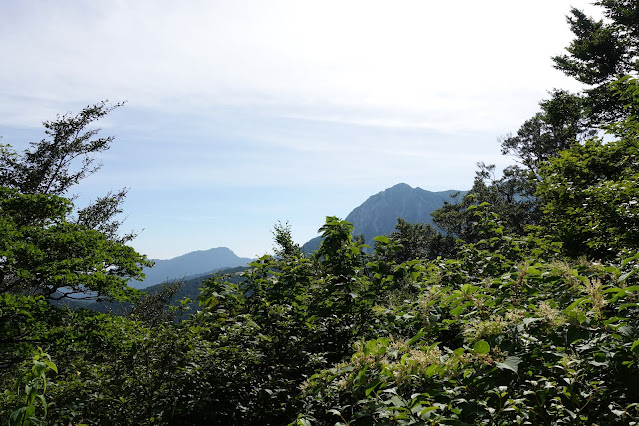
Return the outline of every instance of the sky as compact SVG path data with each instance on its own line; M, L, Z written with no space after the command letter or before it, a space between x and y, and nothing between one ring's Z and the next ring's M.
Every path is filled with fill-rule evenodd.
M517 131L520 125L539 110L538 104L554 87L577 91L580 86L552 67L551 56L561 54L573 38L565 19L571 6L596 14L597 10L584 0L486 1L372 0L170 0L66 0L62 3L42 0L0 0L0 141L20 151L44 137L42 122L104 100L126 103L99 122L100 135L116 137L110 150L98 156L104 167L74 189L79 204L124 187L130 188L124 207L124 229L140 233L131 245L149 258L166 259L197 250L226 246L242 257L257 257L273 250L273 225L289 222L294 239L301 244L314 237L328 214L343 218L367 198L400 182L432 191L471 188L477 161L505 166L515 161L500 154L499 138Z

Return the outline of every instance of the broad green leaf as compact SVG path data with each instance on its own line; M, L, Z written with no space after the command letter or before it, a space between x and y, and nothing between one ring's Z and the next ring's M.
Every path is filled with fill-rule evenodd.
M417 335L416 335L407 342L408 346L412 346L412 345L423 337L425 333L424 332L424 328L423 328L418 331Z
M49 368L57 373L58 373L58 370L56 365L51 361L47 359L44 360L44 361Z
M626 303L619 305L619 306L618 310L620 311L624 309L630 308L634 308L639 307L639 303Z
M639 259L639 252L633 256L629 258L622 260L621 266L622 268L626 266L629 263L635 260Z
M375 391L375 390L381 383L382 382L378 379L376 379L370 384L368 386L365 391L365 395L368 397L371 393Z
M496 363L496 366L501 369L510 370L516 373L518 373L518 365L521 363L522 359L516 356L510 356L505 359L503 363Z
M631 276L635 274L638 270L639 269L633 269L629 271L622 274L619 278L619 283L623 283L624 282Z
M589 299L585 298L583 298L583 297L576 300L572 303L566 308L565 308L564 312L569 313L577 307L579 306L587 300Z
M455 317L459 315L469 306L473 306L475 304L472 302L467 302L463 304L458 306L450 311L450 314Z
M422 417L426 415L430 412L438 409L438 407L432 406L431 406L423 409L419 414L420 417Z
M384 236L378 236L373 238L374 241L379 242L386 244L387 244L391 241L390 240L388 237Z
M461 292L466 295L468 295L472 294L478 290L478 287L471 284L463 284L461 288Z
M617 331L628 337L630 337L634 336L634 328L631 326L627 325L623 325L619 327L618 326Z
M476 343L475 344L473 349L475 353L480 354L485 354L489 352L490 351L490 347L489 343L484 340L481 340Z
M25 407L21 407L15 410L10 414L9 421L9 426L24 426L30 424L30 420L35 414L35 406L31 405Z

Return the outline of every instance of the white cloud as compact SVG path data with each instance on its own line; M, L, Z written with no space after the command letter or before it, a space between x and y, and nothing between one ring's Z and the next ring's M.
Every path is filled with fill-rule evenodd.
M241 191L288 188L290 195L277 200L296 220L313 214L312 225L292 223L303 229L317 229L317 217L357 206L357 200L401 181L428 189L469 188L477 161L504 163L511 160L500 157L496 137L515 129L537 110L537 103L552 87L578 87L553 68L550 56L561 53L572 37L564 18L571 4L588 9L587 0L539 0L533 3L504 0L434 2L421 0L302 0L106 0L50 2L43 0L0 1L0 50L4 59L0 72L0 134L23 132L15 128L40 129L40 122L106 98L113 101L128 100L128 105L101 124L107 134L116 134L116 143L104 157L105 169L87 181L87 188L134 187L131 194L158 195L133 204L150 229L167 229L152 221L177 192L191 190L200 195L183 201L187 214L180 211L173 216L197 218L219 217L221 222L253 224L243 238L244 250L257 239L257 228L264 229L269 246L274 214L265 219L252 208L207 211L201 200L220 197L221 188ZM173 242L181 235L239 235L240 230L227 224L204 232L194 231L185 220L171 228ZM142 236L152 250L163 237L148 233ZM315 208L295 204L302 198L319 202ZM196 248L207 248L201 237ZM188 246L186 240L173 247Z
M449 112L498 91L547 90L558 77L548 57L566 44L571 37L563 20L569 2L551 0L523 3L502 0L450 2L398 1L303 1L120 1L67 1L63 5L40 1L15 2L5 15L1 46L9 60L0 72L5 95L21 96L28 93L65 104L103 98L128 99L134 104L172 110L219 104L331 105L356 108L381 108L412 112L437 108Z

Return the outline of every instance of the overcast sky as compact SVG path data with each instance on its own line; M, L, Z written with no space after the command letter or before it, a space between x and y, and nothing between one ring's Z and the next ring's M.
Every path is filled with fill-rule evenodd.
M478 161L507 165L513 160L500 156L498 137L514 131L538 110L538 103L552 88L578 89L577 85L552 67L551 55L561 54L572 38L565 17L571 5L590 12L594 9L584 0L543 0L520 2L510 0L406 1L204 0L94 0L57 2L29 0L0 0L0 131L2 141L21 151L29 141L43 139L42 121L55 119L57 113L74 112L104 99L128 102L101 122L102 134L116 136L112 149L99 157L105 167L78 187L79 202L122 187L131 188L125 206L125 228L142 232L131 245L151 258L169 258L192 251L225 246L244 257L256 257L271 250L273 224L289 221L295 238L300 244L315 236L326 215L344 216L375 193L401 182L432 191L470 188Z

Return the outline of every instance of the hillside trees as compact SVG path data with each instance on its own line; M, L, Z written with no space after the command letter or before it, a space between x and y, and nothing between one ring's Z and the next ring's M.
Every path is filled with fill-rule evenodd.
M417 259L433 259L439 256L448 257L453 256L454 240L451 236L445 236L441 233L433 226L429 224L419 223L411 223L399 217L395 229L388 237L388 242L383 246L384 250L381 251L386 258L393 261L398 264ZM383 247L378 238L375 248L377 249ZM376 250L379 255L380 250Z
M202 336L219 351L220 359L214 363L215 372L202 380L211 380L207 397L215 401L205 420L219 424L288 424L301 408L301 401L296 397L303 382L315 372L344 360L358 340L372 337L378 333L399 335L416 331L411 325L411 317L388 321L396 313L383 307L415 293L411 266L401 266L366 253L361 242L351 236L352 225L335 217L328 217L320 230L324 240L318 253L307 257L292 240L288 226L276 226L274 234L276 243L275 256L266 255L250 264L248 270L242 273L242 281L234 283L220 277L205 281L201 297L202 310L191 320L203 329Z
M639 344L633 331L637 325L637 274L636 256L615 264L563 260L550 240L505 235L490 213L478 211L478 220L494 237L475 243L462 245L459 258L426 262L416 283L419 288L415 296L392 308L395 320L399 313L413 316L420 330L412 335L381 335L356 343L350 359L315 374L304 385L305 406L296 424L496 424L629 424L639 419L636 381L639 376L637 350Z
M592 138L563 150L538 167L541 220L537 232L522 236L508 231L490 203L468 205L464 213L472 216L473 241L460 242L456 257L420 262L420 268L410 261L416 273L416 295L390 307L396 320L400 314L413 316L421 330L412 336L380 334L372 339L359 341L354 347L351 358L311 376L304 386L305 405L297 424L537 424L635 424L639 419L639 342L637 335L639 276L639 191L639 138L635 104L628 105L629 116L608 128L615 141ZM636 101L639 85L635 79L626 78L619 98Z
M540 181L539 170L544 163L572 145L594 135L594 130L588 127L584 118L583 97L559 90L554 90L550 99L540 102L542 111L524 123L515 135L509 135L501 139L501 150L503 155L513 154L517 164L506 167L499 177L494 165L486 165L480 161L472 189L454 203L447 203L432 214L434 223L448 235L461 239L466 242L475 242L482 238L475 227L474 212L467 210L470 206L489 203L493 212L497 214L506 231L518 235L524 235L528 226L539 224L541 218L540 201L536 195L537 185Z
M126 284L128 279L141 277L143 267L152 264L126 244L134 235L119 236L120 221L116 218L127 190L107 194L84 208L76 208L70 190L84 178L97 171L101 165L96 165L94 155L109 148L113 137L97 137L99 129L91 128L93 122L103 117L122 104L110 105L104 102L84 108L76 115L66 114L53 121L44 122L46 138L34 143L20 155L7 145L0 148L0 292L8 291L42 295L53 300L72 295L123 300L133 294Z
M635 2L623 0L601 0L593 3L602 7L605 20L598 20L573 7L567 19L575 38L566 49L567 53L554 57L555 67L587 86L581 93L574 94L564 90L555 89L550 92L550 98L540 102L540 112L525 122L516 133L500 139L503 155L513 155L518 164L505 169L499 178L495 178L494 167L480 163L474 186L465 197L456 203L446 205L433 215L435 223L446 232L469 242L476 241L478 237L473 231L473 214L466 209L470 206L488 202L499 216L502 224L508 231L522 235L528 225L539 225L542 216L540 199L536 193L538 184L543 178L540 174L541 167L548 161L576 144L583 144L619 120L632 114L625 99L631 91L623 90L628 80L622 79L623 75L636 75L639 68L639 14Z
M306 256L293 241L288 226L275 226L275 253L256 260L236 281L219 277L204 282L199 312L177 324L159 308L163 298L153 298L127 316L57 309L40 296L25 296L27 292L57 297L51 290L77 281L79 290L94 289L105 297L124 297L124 276L136 273L145 260L127 247L114 228L100 228L114 212L96 202L94 220L84 219L65 191L57 193L62 184L22 185L17 176L28 176L25 159L4 146L0 200L0 344L0 390L0 421L5 421L24 398L11 389L40 346L53 358L59 372L47 387L48 421L52 424L299 424L498 424L636 424L639 420L639 241L638 82L628 77L618 85L618 97L628 104L623 119L609 126L610 135L598 140L573 129L590 128L567 106L565 120L550 125L543 116L515 146L522 164L497 179L491 166L480 167L472 194L459 206L451 205L440 223L464 240L444 257L432 256L440 249L430 227L399 222L394 235L378 238L374 254L369 254L360 240L352 237L352 225L330 216L320 230L325 242L316 255ZM586 105L567 95L560 105ZM56 171L36 173L32 176L55 176ZM122 197L104 203L118 207ZM523 225L539 223L532 233ZM76 175L70 168L59 176Z
M75 116L67 114L54 121L44 123L48 138L33 144L20 155L8 145L0 145L0 360L0 382L6 385L22 361L31 358L36 347L44 347L56 360L63 359L60 372L68 378L70 365L81 371L80 364L91 361L70 355L79 348L75 343L88 337L68 341L68 347L55 335L67 321L66 335L71 329L78 331L81 327L62 311L45 302L45 299L58 300L66 297L120 300L129 300L138 293L127 285L128 278L141 276L143 266L151 265L147 259L125 243L131 238L117 235L120 222L116 218L124 193L109 194L84 208L77 209L69 191L84 178L97 170L93 155L108 148L112 138L96 138L98 130L88 128L95 121L114 109L105 102L86 108ZM0 403L0 415L8 406ZM2 396L11 399L11 392Z
M127 190L107 194L85 207L78 208L70 191L83 179L98 170L94 155L108 149L112 139L98 137L99 129L92 128L93 123L117 107L104 102L86 108L76 115L67 114L44 124L47 138L34 143L20 155L7 145L0 146L0 389L0 421L6 421L15 408L22 404L19 392L11 392L22 368L26 366L37 348L44 348L59 367L59 373L47 389L48 415L46 420L52 424L140 424L153 422L153 417L167 419L180 408L180 401L173 389L187 388L185 376L178 367L201 359L205 350L186 327L180 333L164 310L157 309L155 301L137 305L128 318L82 310L76 312L54 306L46 300L74 297L117 300L130 300L139 293L126 285L129 278L142 278L142 268L152 263L127 244L134 234L120 235L118 213ZM162 416L158 407L171 406L174 410Z
M366 330L366 298L357 296L362 292L362 247L351 236L352 225L331 216L321 230L324 240L316 257L306 257L292 241L289 227L280 225L275 228L274 237L276 243L275 256L266 255L250 264L239 283L233 283L220 278L205 280L201 297L203 311L193 320L207 328L203 336L224 351L226 359L218 361L220 366L228 366L215 374L221 378L212 383L211 397L218 401L215 406L215 416L208 419L219 424L259 424L265 417L275 424L286 424L300 406L294 396L298 387L314 370L322 368L340 360L349 352L353 341Z
M467 207L487 202L498 216L507 232L522 235L526 233L527 226L540 224L541 215L540 202L536 194L537 186L541 178L539 174L541 166L564 150L595 135L595 130L588 125L585 115L584 99L581 95L577 95L561 90L556 90L551 93L551 98L540 102L541 112L525 122L515 135L509 135L500 139L502 155L514 155L517 164L506 167L499 177L494 165L479 163L472 189L455 203L448 203L432 214L434 223L448 234L470 243L482 238L475 232L473 214Z
M526 225L537 223L539 219L539 201L534 197L535 185L530 176L530 172L516 166L506 168L500 178L496 176L495 166L478 163L479 169L476 173L472 189L454 203L446 203L439 209L432 213L433 222L449 236L468 242L476 242L483 237L477 225L474 213L469 207L486 203L490 204L490 209L499 216L501 223L508 232L523 235Z
M206 403L206 383L202 378L206 371L213 374L217 371L213 366L219 359L213 356L211 345L202 338L195 323L176 324L160 315L153 319L142 318L138 315L124 316L100 313L84 309L72 310L54 306L42 298L5 293L0 296L0 388L9 392L0 393L0 422L5 421L14 408L20 404L20 395L11 391L16 379L39 346L46 350L58 367L58 373L47 387L48 424L128 425L159 424L202 424L197 422L189 423L188 419L202 414L201 404ZM194 413L183 422L185 415Z
M639 124L635 115L631 115L622 121L607 127L616 140L606 142L598 138L591 139L582 144L576 144L543 166L541 170L542 181L539 185L538 194L544 201L544 222L550 232L560 238L569 254L573 256L585 255L597 259L612 259L633 254L639 249L639 137ZM639 100L635 95L639 90L637 79L626 78L622 85L629 88L619 92L620 98L629 102L626 111L637 111Z
M422 263L417 274L418 298L408 298L393 311L412 314L423 328L409 339L383 335L357 344L350 359L314 375L304 384L305 410L298 418L298 424L559 424L635 424L638 420L639 341L637 337L639 210L638 82L627 76L601 88L628 104L621 110L619 104L607 111L611 114L601 128L610 133L603 138L593 138L592 123L605 117L589 111L596 100L581 103L576 97L566 98L566 105L576 105L527 123L531 138L522 131L507 149L514 149L525 167L512 169L526 172L529 192L499 191L508 181L497 179L487 185L481 185L492 169L482 165L471 194L456 205L448 205L434 215L442 225L461 238L456 257ZM504 214L508 207L528 200L522 194L532 194L537 207L536 227L519 233ZM638 10L633 2L603 1L596 3L626 14L617 18L632 20ZM562 126L549 127L550 120L558 117ZM594 37L591 48L599 43ZM636 26L627 32L636 34ZM579 97L592 97L592 92Z

